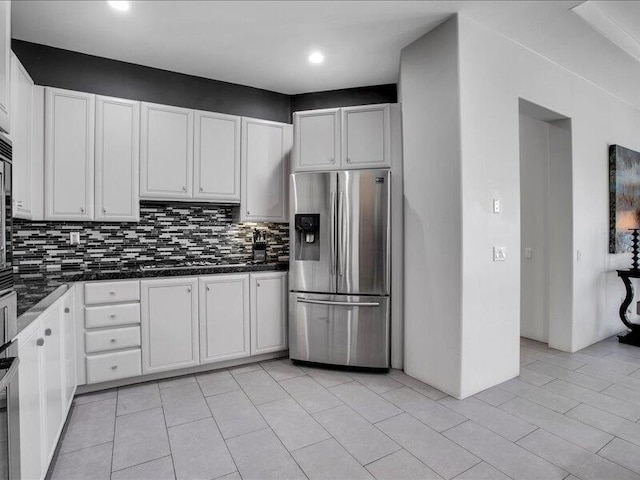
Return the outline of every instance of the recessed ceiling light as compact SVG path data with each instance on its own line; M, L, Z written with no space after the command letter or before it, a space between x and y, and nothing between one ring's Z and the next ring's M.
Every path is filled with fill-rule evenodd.
M129 1L121 0L111 0L107 2L111 7L119 11L128 11L130 6Z
M319 64L323 62L324 60L324 55L320 52L315 52L311 53L308 58L309 62L313 64Z

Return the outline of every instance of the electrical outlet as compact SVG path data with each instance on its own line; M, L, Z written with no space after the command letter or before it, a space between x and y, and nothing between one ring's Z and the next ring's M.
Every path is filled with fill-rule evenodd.
M500 200L498 199L493 199L493 213L495 214L499 214L501 210Z
M493 260L496 262L501 261L505 261L506 259L506 247L504 246L494 246L493 249Z
M524 258L527 259L532 259L532 249L531 247L527 247L525 248L524 249Z
M582 259L582 254L581 250L577 250L576 255L576 259L579 263Z
M78 245L80 242L80 232L70 232L70 244L73 245Z

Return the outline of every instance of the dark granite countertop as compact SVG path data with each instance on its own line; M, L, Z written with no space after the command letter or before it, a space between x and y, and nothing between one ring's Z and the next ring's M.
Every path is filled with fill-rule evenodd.
M287 271L289 264L285 260L267 263L254 263L220 264L213 266L197 266L185 268L176 268L169 265L156 264L148 265L96 270L62 272L58 271L47 274L14 274L15 290L18 296L18 331L24 329L27 325L66 291L71 283L78 282L129 279L137 279L178 276L203 276L217 274L268 271Z

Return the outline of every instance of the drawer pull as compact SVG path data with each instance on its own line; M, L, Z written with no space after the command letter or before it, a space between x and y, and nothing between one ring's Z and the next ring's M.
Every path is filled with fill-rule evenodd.
M110 316L109 314L110 318L116 318L116 314L110 314Z
M45 329L45 335L47 336L51 336L52 332L53 331L49 328Z
M109 294L111 295L115 295L115 291L110 291Z
M65 313L69 313L70 311L70 310L67 306L64 310Z
M39 346L43 346L45 342L43 338L38 338L36 342L37 345Z
M111 367L112 370L117 370L118 366L117 368L117 365L114 365L112 366Z
M113 338L109 341L112 343L116 343L117 340L114 338Z

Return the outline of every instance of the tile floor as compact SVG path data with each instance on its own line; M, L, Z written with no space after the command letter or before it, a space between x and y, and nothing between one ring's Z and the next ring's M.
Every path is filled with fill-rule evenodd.
M522 339L521 376L460 402L395 370L384 376L298 367L284 359L84 395L76 398L67 429L49 475L54 480L111 479L115 480L214 479L468 479L640 479L640 348L621 345L613 337L574 354L560 352L533 341Z

